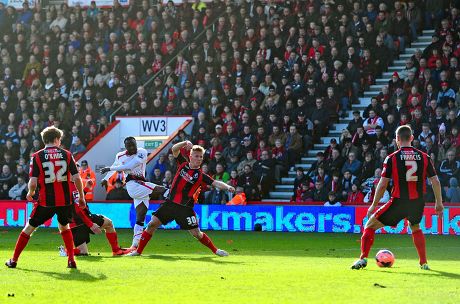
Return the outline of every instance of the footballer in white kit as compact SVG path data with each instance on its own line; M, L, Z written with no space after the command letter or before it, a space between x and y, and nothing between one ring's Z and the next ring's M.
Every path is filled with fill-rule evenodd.
M132 246L131 250L137 248L139 240L141 236L147 211L148 211L150 195L154 192L157 193L164 193L166 189L165 187L146 181L145 175L148 153L145 149L136 147L138 146L134 137L127 137L124 141L126 150L118 153L116 155L114 163L109 167L105 167L100 170L101 174L107 173L103 179L103 182L108 180L115 171L123 171L126 175L126 188L129 195L133 200L134 206L136 210L136 223L134 227L134 233Z

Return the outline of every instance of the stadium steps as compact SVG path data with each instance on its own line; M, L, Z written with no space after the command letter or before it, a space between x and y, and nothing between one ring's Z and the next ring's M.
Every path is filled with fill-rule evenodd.
M289 202L293 192L293 185L296 174L295 167L302 167L305 171L309 170L313 162L316 161L316 153L325 150L329 144L331 139L334 138L338 141L341 134L341 130L346 127L348 123L352 118L352 111L349 111L346 117L339 120L339 123L333 124L330 129L329 134L321 139L321 143L315 144L313 149L309 150L306 156L301 158L300 162L290 169L286 177L282 177L280 184L275 185L273 190L269 192L269 197L261 200L265 202ZM431 37L434 33L434 30L424 30L422 35L409 47L407 47L404 53L399 55L399 59L395 60L392 66L388 67L388 72L384 72L381 77L376 79L375 84L370 86L369 90L364 92L358 103L352 105L352 110L358 110L362 113L366 107L370 104L371 97L378 95L384 85L386 85L395 71L401 71L405 65L405 61L413 56L418 49L423 50L431 43Z

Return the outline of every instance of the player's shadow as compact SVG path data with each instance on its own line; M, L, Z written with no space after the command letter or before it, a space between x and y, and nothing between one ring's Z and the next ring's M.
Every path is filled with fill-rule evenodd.
M157 254L153 255L144 255L143 257L145 258L158 260L171 261L185 261L206 262L218 264L244 264L243 262L233 261L231 261L225 258L215 257L211 256L195 257L182 256L164 255L160 255Z
M435 270L426 271L414 272L395 272L388 270L378 270L378 272L382 272L396 274L401 274L414 275L423 276L444 277L451 279L453 279L460 280L460 274L443 271Z
M84 281L89 282L102 281L107 279L107 276L104 274L99 274L98 276L94 276L88 273L80 271L79 269L72 269L68 272L59 272L43 271L39 270L31 269L18 268L19 271L38 273L48 276L52 278L60 280L73 281Z
M77 256L77 261L97 262L99 262L103 260L112 257L102 256L98 256L90 255L88 256Z

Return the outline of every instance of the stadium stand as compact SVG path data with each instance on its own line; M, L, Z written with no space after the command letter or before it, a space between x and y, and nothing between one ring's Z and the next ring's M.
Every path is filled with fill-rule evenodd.
M70 7L66 4L29 7L26 1L19 10L0 4L0 132L1 152L0 194L7 197L9 190L13 199L20 197L21 177L27 178L29 154L40 149L39 131L45 126L54 125L66 130L65 146L78 154L112 122L114 116L149 115L190 115L195 119L192 134L182 134L207 148L206 169L218 179L227 179L245 193L248 199L294 203L318 199L325 200L331 190L339 200L346 203L354 193L371 196L375 170L395 147L391 140L398 124L410 123L415 131L415 145L434 155L446 191L453 197L460 177L458 105L460 101L459 34L460 26L459 1L369 1L329 0L285 1L192 1L176 6L170 0L162 6L145 1L131 1L129 8L116 2L112 8ZM165 154L155 171L147 174L156 180L166 183L173 167ZM211 203L224 203L230 198L209 189L205 201Z

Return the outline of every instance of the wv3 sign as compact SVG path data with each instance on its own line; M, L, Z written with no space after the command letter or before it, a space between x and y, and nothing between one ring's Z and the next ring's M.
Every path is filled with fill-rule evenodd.
M139 120L140 126L140 130L139 135L142 136L167 136L168 134L167 130L168 130L167 118L142 118Z

